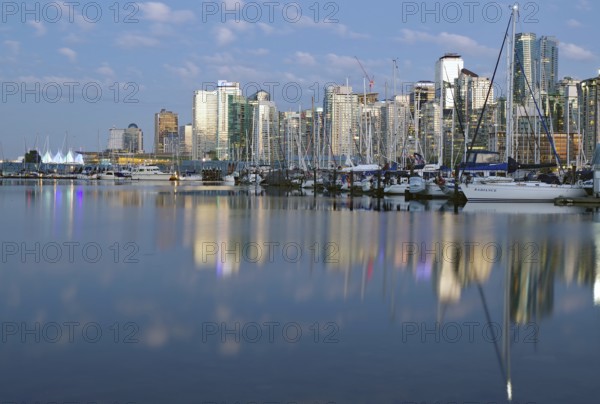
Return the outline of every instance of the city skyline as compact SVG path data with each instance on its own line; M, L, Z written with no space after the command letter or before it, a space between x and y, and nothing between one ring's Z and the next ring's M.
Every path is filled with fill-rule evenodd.
M296 20L289 5L276 8L271 15L263 8L260 20L249 14L253 7L263 3L227 2L230 11L212 8L222 3L195 3L183 1L172 7L160 2L136 3L127 10L127 3L114 3L119 7L101 9L102 17L94 17L92 7L63 9L61 19L53 8L39 5L38 15L17 9L3 9L2 41L3 55L0 59L0 79L2 83L3 113L2 159L12 159L23 154L25 146L33 148L36 136L39 148L49 136L52 150L58 150L68 132L67 143L75 150L96 150L99 133L105 145L109 129L134 122L148 134L153 132L153 115L163 108L180 114L180 123L192 122L191 98L194 92L223 78L242 83L242 95L247 97L261 89L268 91L280 111L308 109L313 96L317 105L322 105L325 84L344 85L347 79L355 92L361 92L365 75L355 57L359 59L369 77L374 77L372 91L379 93L379 99L392 98L393 60L398 60L397 94L405 94L411 82L435 79L435 61L448 52L462 54L466 67L483 77L490 77L509 15L508 2L470 8L460 4L457 10L440 3L428 3L426 10L420 3L406 2L386 7L386 11L372 10L375 22L365 22L359 6L352 3L298 3L303 16ZM568 76L583 80L596 76L599 63L594 37L593 5L586 0L563 6L567 2L523 3L518 31L556 38L559 42L560 60L558 79ZM505 87L502 70L494 86ZM501 10L497 19L494 10Z

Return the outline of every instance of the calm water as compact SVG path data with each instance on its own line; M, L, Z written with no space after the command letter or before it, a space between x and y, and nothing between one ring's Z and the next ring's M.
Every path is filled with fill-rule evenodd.
M256 195L253 190L219 187L159 185L103 185L5 182L0 187L1 232L0 311L2 324L0 402L193 403L508 403L578 403L595 401L600 393L600 278L599 263L600 221L595 212L542 205L467 205L457 213L443 202L406 202L402 197L377 200L366 198Z

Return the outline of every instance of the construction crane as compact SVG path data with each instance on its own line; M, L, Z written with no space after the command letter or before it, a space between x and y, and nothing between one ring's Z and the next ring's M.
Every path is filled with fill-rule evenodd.
M366 71L359 59L355 56L356 59L363 72L365 77L369 80L369 92L372 92L372 88L374 84L374 76L370 77L369 76Z

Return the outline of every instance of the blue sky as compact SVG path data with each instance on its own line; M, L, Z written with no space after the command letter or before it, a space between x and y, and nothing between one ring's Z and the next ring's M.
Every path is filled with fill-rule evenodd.
M144 130L146 151L151 150L154 113L163 108L180 113L180 124L191 122L192 92L222 79L274 89L272 96L281 110L309 108L312 96L321 104L323 86L330 82L343 83L347 80L357 90L362 91L364 75L355 58L359 58L370 76L374 76L374 91L392 96L392 59L398 60L397 81L398 92L409 83L420 80L433 80L435 61L447 51L462 54L467 68L483 76L491 75L509 16L509 2L469 1L446 2L420 1L388 2L342 1L249 1L203 2L186 0L170 2L97 2L81 0L76 4L65 2L26 2L27 9L18 1L3 1L0 29L1 135L1 158L12 159L23 154L25 145L43 147L48 137L53 152L64 145L74 149L95 150L105 148L109 129L135 123ZM521 16L517 31L556 36L560 43L559 75L583 79L596 76L600 63L598 5L588 0L520 2ZM505 74L502 68L497 84L504 89ZM247 85L246 93L253 93L255 86Z

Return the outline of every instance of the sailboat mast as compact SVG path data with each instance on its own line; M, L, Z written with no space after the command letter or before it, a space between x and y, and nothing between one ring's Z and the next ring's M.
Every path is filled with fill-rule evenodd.
M516 31L516 23L518 11L518 5L514 4L512 8L512 25L511 34L507 55L507 91L506 114L505 154L505 159L507 159L513 155L512 143L514 122L513 124L513 96L514 74L514 55Z

